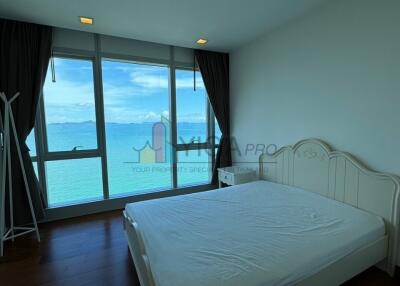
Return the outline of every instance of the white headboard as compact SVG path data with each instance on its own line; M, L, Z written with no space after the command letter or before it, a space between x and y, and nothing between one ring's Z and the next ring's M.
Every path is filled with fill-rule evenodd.
M260 155L260 178L270 181L302 188L342 202L378 215L385 219L389 241L387 269L392 269L396 266L399 222L399 193L400 181L399 177L390 174L374 172L366 167L352 156L346 153L332 150L329 145L318 139L305 139L292 146L287 146L280 149L271 155L266 154Z

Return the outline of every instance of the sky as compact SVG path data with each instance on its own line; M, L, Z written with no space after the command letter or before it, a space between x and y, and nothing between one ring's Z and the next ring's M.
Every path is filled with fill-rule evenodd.
M106 123L130 123L153 122L159 121L161 116L169 117L169 68L164 66L147 65L103 60L102 65L104 106L105 118ZM94 91L92 61L55 58L55 65L56 83L52 82L50 69L48 70L44 90L44 96L46 119L46 123L57 123L74 122L95 121ZM196 72L196 91L193 90L193 71L177 70L176 75L177 105L177 122L206 122L206 95L200 72Z

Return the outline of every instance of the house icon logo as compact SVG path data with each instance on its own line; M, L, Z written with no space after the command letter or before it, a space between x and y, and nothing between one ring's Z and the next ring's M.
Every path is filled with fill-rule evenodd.
M131 163L151 164L158 163L165 163L170 160L171 148L171 144L167 140L170 136L169 137L170 127L170 122L167 117L162 116L160 121L153 124L152 129L152 135L151 144L148 139L143 147L138 149L139 148L131 147L138 154L137 161Z

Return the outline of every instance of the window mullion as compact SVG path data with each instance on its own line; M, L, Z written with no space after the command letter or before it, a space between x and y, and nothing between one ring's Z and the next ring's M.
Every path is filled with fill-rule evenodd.
M92 158L101 157L100 151L96 149L94 150L86 150L71 152L72 151L52 152L42 155L44 161L68 160L77 159Z
M208 149L212 148L212 145L207 142L205 143L201 143L183 144L177 144L176 146L176 150L179 151L196 150Z
M102 166L103 198L108 200L109 196L108 171L107 159L105 126L104 107L103 87L102 76L101 47L99 34L95 36L96 48L96 53L94 61L94 70L95 97L96 117L97 137L98 147L100 154Z
M170 58L171 62L170 67L170 79L169 83L170 93L170 118L171 122L170 126L171 130L171 150L172 154L171 158L172 164L172 180L174 189L178 187L177 162L178 158L177 151L177 126L176 103L176 74L174 60L174 47L170 46Z

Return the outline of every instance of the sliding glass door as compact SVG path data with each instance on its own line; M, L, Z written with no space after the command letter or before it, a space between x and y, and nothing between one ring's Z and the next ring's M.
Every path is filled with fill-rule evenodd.
M107 60L102 60L102 67L105 122L106 136L107 159L110 197L131 193L141 192L150 190L169 189L173 187L172 183L171 146L170 130L171 126L169 114L169 68L165 66L132 63Z

